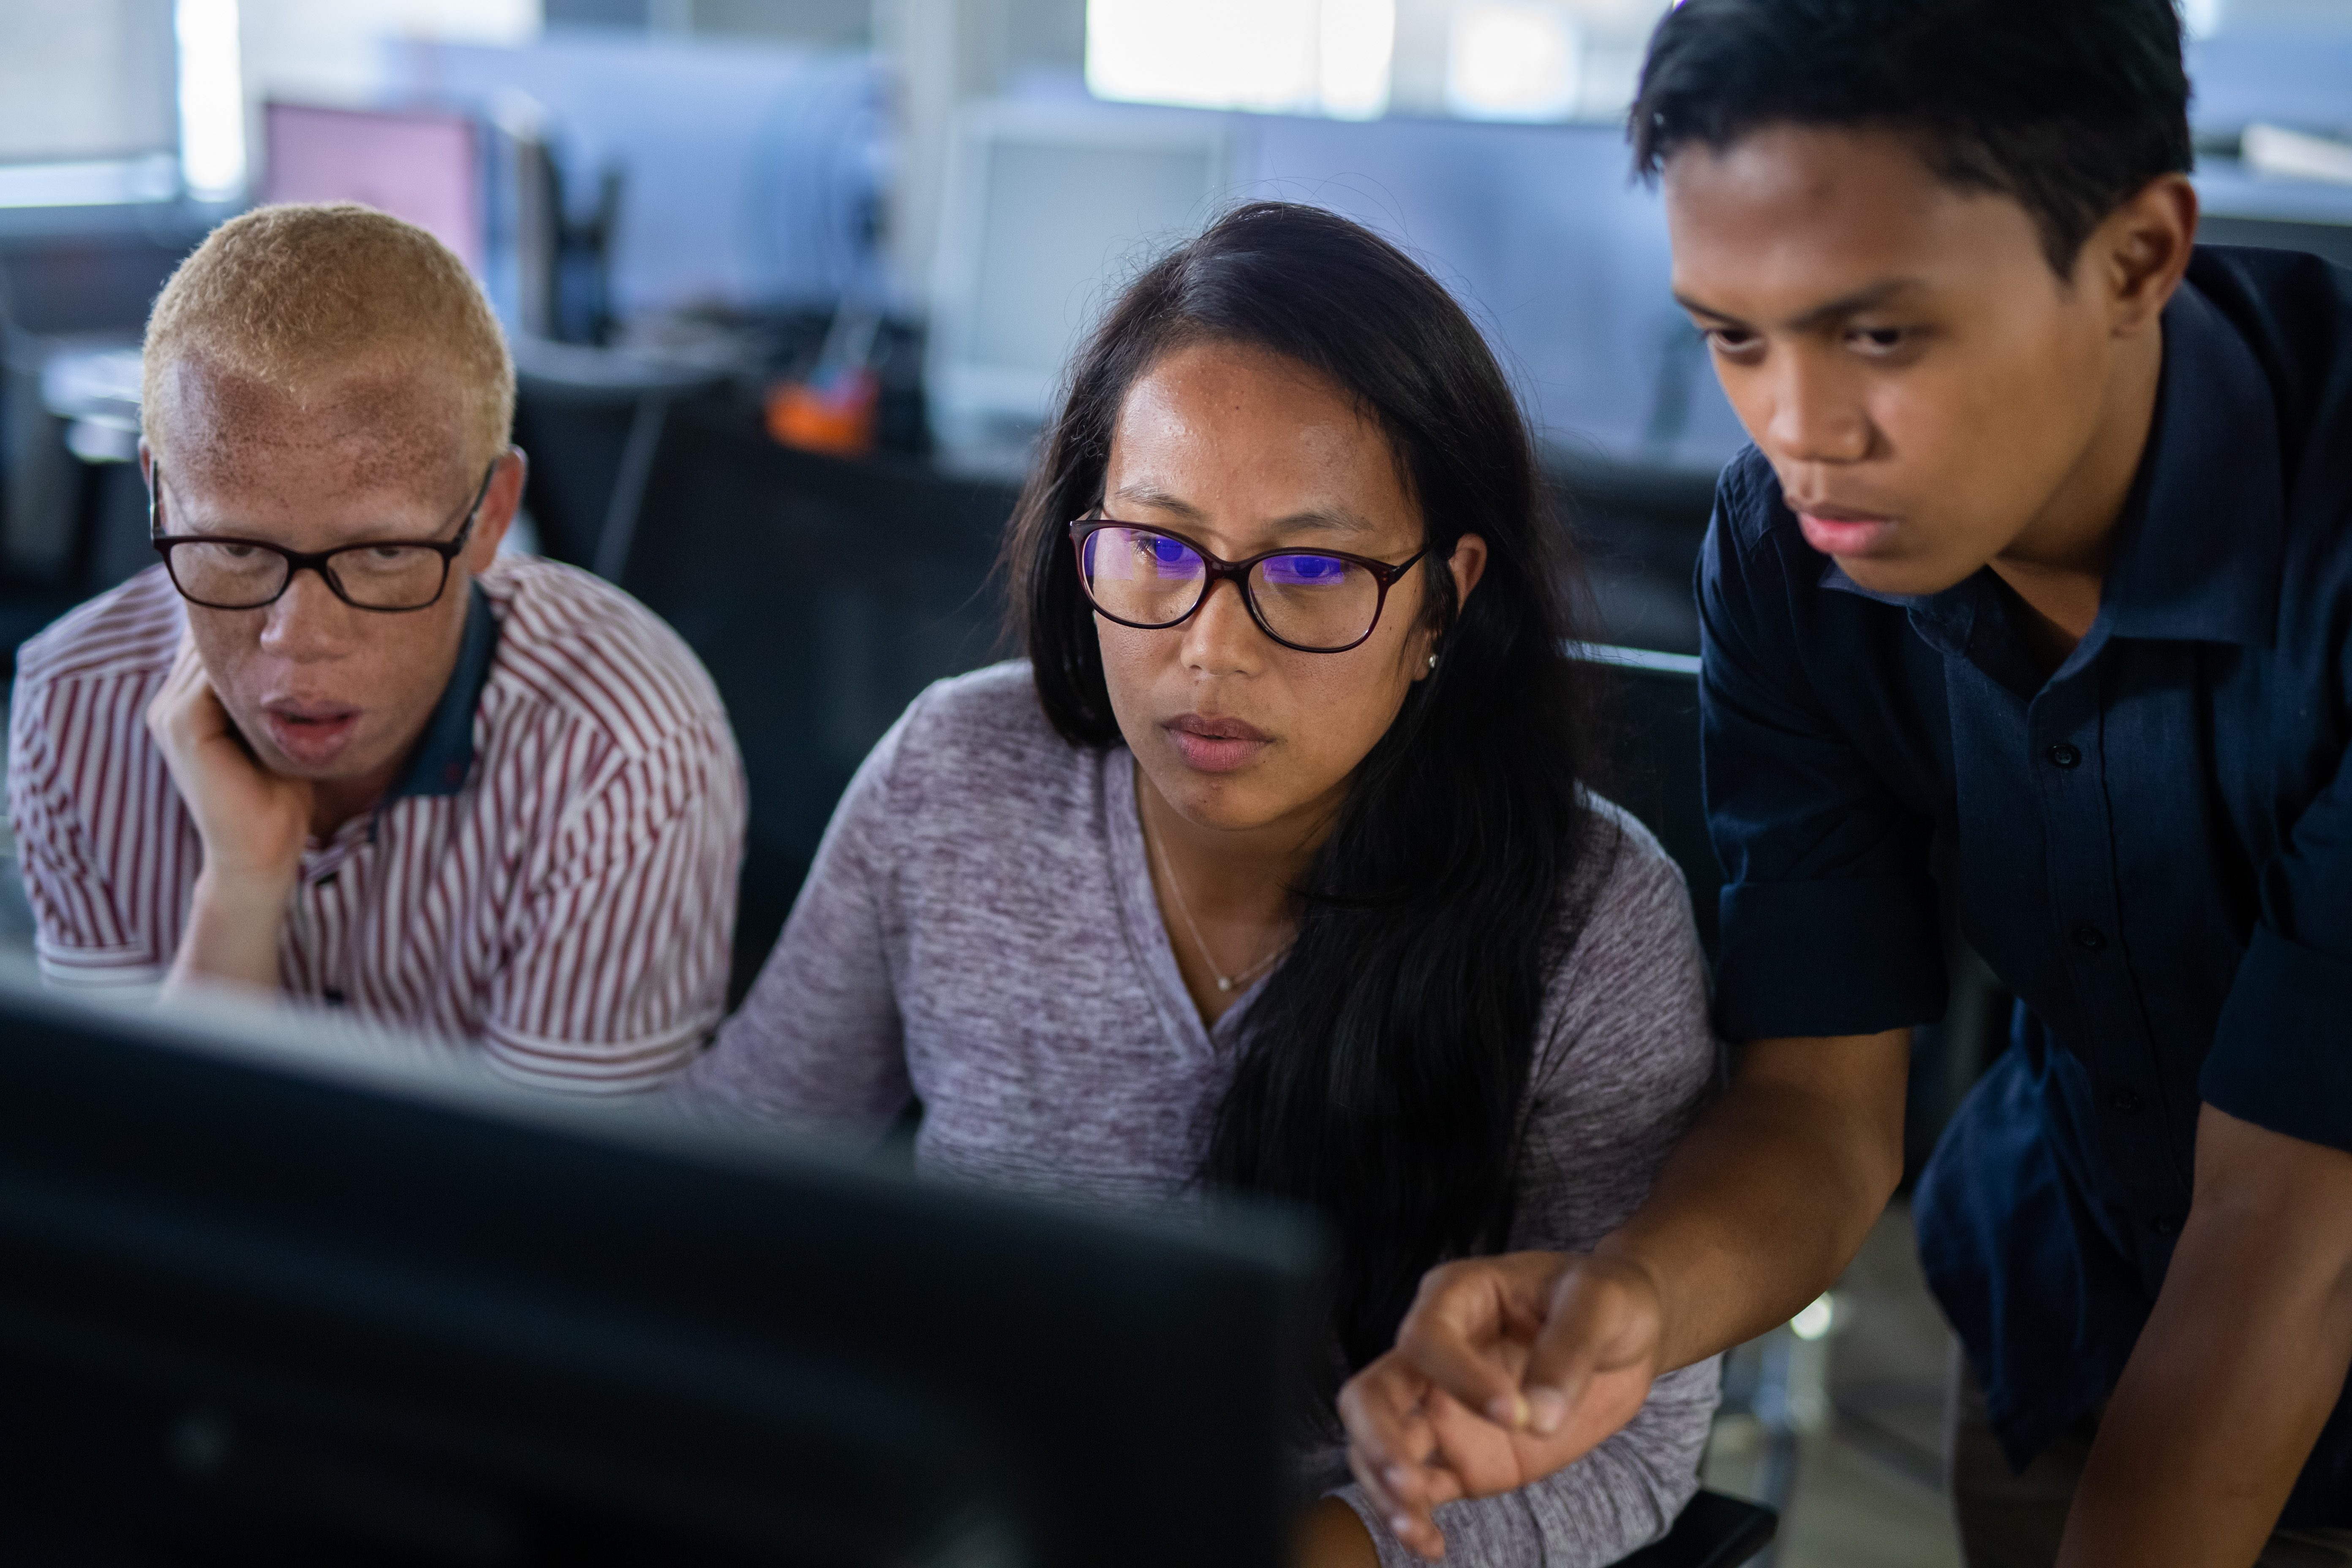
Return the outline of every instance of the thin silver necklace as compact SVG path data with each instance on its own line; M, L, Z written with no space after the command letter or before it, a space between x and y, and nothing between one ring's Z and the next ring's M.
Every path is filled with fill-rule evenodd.
M1165 876L1193 942L1212 973L1220 993L1229 993L1274 965L1286 952L1291 941L1286 935L1274 949L1250 966L1230 976L1221 971L1192 914L1180 884L1161 845L1146 826L1145 836Z

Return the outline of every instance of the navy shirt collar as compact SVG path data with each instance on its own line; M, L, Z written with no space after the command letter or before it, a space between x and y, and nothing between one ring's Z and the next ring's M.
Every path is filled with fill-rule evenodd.
M409 765L384 798L386 803L409 796L446 796L459 793L470 773L474 758L474 721L489 675L499 631L483 589L477 584L470 585L469 603L458 656L449 681L432 713Z
M2117 523L2115 554L2103 588L2100 618L2106 635L2162 640L2210 641L2261 647L2272 643L2276 626L2285 521L2281 435L2273 394L2251 348L2217 308L2186 281L2163 311L2164 364L2154 420L2137 477ZM1820 584L1906 608L1921 637L1946 652L1965 653L1979 624L1987 622L1991 586L1989 570L1937 595L1905 598L1864 589L1829 558Z
M2286 519L2279 419L2272 388L2249 345L2214 305L2185 281L2164 313L2165 366L2158 415L2134 500L2119 524L2116 552L2103 594L2103 610L2116 636L2267 646L2274 639Z

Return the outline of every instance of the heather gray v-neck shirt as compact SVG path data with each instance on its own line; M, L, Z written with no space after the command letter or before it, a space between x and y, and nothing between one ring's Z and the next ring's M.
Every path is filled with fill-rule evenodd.
M1013 662L936 685L919 699L866 760L840 804L783 935L745 1004L688 1079L688 1088L780 1121L880 1134L916 1094L926 1107L915 1150L919 1167L940 1176L1090 1201L1161 1203L1181 1194L1198 1166L1255 988L1208 1029L1185 992L1158 910L1138 815L1131 753L1072 747L1044 719L1026 665ZM1680 873L1644 828L1612 805L1602 807L1583 932L1550 983L1532 1074L1524 1172L1511 1247L1584 1250L1632 1213L1709 1088L1714 1064L1703 965ZM1633 1422L1582 1460L1521 1492L1442 1508L1451 1562L1490 1568L1580 1568L1612 1563L1661 1533L1690 1496L1717 1393L1716 1362L1664 1376ZM1389 1568L1418 1563L1347 1486L1340 1493L1365 1520ZM1349 1478L1336 1446L1300 1457L1311 1486L1334 1489Z

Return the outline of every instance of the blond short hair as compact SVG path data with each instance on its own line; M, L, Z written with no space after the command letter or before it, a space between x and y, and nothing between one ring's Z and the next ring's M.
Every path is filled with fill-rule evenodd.
M452 250L421 227L357 204L264 206L223 223L182 263L157 298L144 342L142 426L151 446L162 452L173 392L172 368L188 359L298 396L355 368L420 372L446 379L459 398L461 457L472 468L485 466L509 445L516 380L505 337L481 289Z

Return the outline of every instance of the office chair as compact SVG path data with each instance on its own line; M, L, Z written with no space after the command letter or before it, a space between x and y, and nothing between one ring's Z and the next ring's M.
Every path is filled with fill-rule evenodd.
M634 511L614 515L625 552L608 543L619 584L670 623L707 666L723 697L745 761L751 793L749 840L737 925L735 989L740 995L779 932L838 797L866 752L927 684L996 659L1000 599L990 572L1018 489L1008 482L955 479L906 459L843 460L789 449L772 441L751 416L720 404L678 402L663 417Z
M1571 648L1596 683L1600 725L1598 788L1649 827L1685 874L1703 948L1711 961L1716 957L1722 872L1708 837L1700 774L1697 658L1582 643Z
M1779 1516L1773 1509L1702 1489L1687 1504L1664 1538L1620 1561L1615 1568L1732 1568L1748 1562L1770 1544L1777 1532Z
M181 217L160 216L131 229L18 236L0 241L0 676L11 671L17 644L80 600L119 582L155 559L147 545L143 488L134 464L86 462L66 445L66 424L44 405L43 374L59 354L99 346L136 346L152 300L181 258L201 240L204 230Z
M628 353L522 337L516 340L517 393L514 440L531 458L524 503L538 531L540 554L618 580L656 448L671 408L680 401L712 395L726 384L724 373L649 360Z

